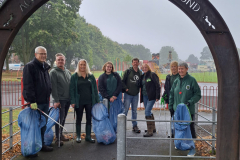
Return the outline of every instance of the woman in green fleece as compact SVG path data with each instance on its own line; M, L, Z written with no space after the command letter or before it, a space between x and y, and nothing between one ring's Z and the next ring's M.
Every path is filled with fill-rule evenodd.
M195 109L195 103L197 103L201 98L201 91L197 82L195 78L188 74L188 64L184 62L180 63L179 63L178 67L179 77L175 80L173 84L170 92L169 105L169 110L173 110L173 112L176 111L178 104L183 103L187 106L190 112L192 120L194 121ZM193 121L190 125L191 135L192 133L192 138L196 138L196 134L194 126L194 122ZM187 156L194 156L195 154L195 149L191 149Z
M95 144L95 140L91 138L91 114L92 106L97 103L99 103L99 99L98 94L95 77L93 75L90 71L89 66L86 60L82 59L78 62L77 68L75 72L71 77L70 86L70 90L71 106L75 109L77 117L76 122L76 126L77 138L76 140L79 144L81 141L81 134L80 136L81 130L81 123L82 119L83 111L85 108L86 116L86 136L85 140Z

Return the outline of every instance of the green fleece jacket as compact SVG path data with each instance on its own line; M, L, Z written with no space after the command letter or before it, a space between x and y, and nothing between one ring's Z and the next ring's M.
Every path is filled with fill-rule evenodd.
M141 80L140 77L142 76L142 72L138 69L137 73L133 68L134 67L130 67L130 68L126 70L123 74L122 79L122 87L124 90L124 92L127 88L129 90L126 93L132 96L136 96L139 92Z
M70 100L69 90L69 86L71 77L71 72L65 68L64 70L61 69L57 67L55 67L49 72L52 86L52 96L55 102L59 102L59 100Z
M75 104L76 108L79 108L79 102L81 99L80 95L78 93L78 89L77 85L78 81L78 75L79 74L75 73L71 76L70 87L70 94L71 104ZM95 77L92 75L88 75L89 77L89 81L91 82L92 86L92 95L88 95L91 96L92 96L92 107L95 104L100 102L99 99L97 87Z
M182 103L186 103L189 102L190 104L189 109L191 114L195 114L195 103L197 103L201 98L201 91L197 82L195 78L191 76L187 73L185 77L181 78L180 76L175 80L170 91L169 105L169 109L174 109L174 112L176 109L178 104Z

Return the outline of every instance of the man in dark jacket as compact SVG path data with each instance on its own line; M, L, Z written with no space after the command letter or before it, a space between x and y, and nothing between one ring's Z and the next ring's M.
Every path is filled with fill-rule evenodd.
M59 108L60 110L60 117L59 121L62 126L64 126L67 115L70 105L70 99L69 88L71 76L71 72L67 69L65 67L65 57L62 53L58 53L55 55L56 59L56 63L57 67L54 67L50 72L50 76L52 87L52 96L54 100L54 108ZM56 124L55 126L56 140L55 144L59 145L59 139L61 140L60 145L64 145L62 141L69 141L69 139L65 137L62 133L62 128L60 128L60 138L59 135L59 125Z
M132 115L132 119L137 119L137 109L139 97L140 79L140 78L142 74L138 67L139 65L139 60L138 58L134 58L132 61L132 66L134 67L131 67L124 72L122 79L122 85L124 93L124 107L125 105L124 111L123 113L127 116L130 105L131 104ZM136 121L132 121L133 126L133 130L135 133L139 133L141 132L138 127Z
M26 64L23 70L23 96L26 102L31 103L31 107L32 109L36 107L38 108L47 114L48 114L49 106L49 99L51 92L51 84L49 75L48 71L51 67L45 62L47 57L47 51L45 47L40 46L35 49L35 58L30 62ZM41 130L42 143L42 147L41 151L52 151L53 149L54 148L44 145L44 135L46 128L46 124ZM47 123L47 116L45 116L46 120ZM36 155L38 154L34 155L32 156L38 156Z

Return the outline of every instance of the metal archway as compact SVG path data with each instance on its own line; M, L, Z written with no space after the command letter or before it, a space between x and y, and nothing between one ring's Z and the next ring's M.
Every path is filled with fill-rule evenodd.
M239 159L239 111L240 102L239 98L240 84L239 77L240 73L239 62L239 58L234 40L226 24L221 16L212 4L207 0L169 0L185 13L195 24L205 39L213 55L217 70L219 91L218 96L218 116L217 131L218 135L217 139L217 159L222 160L230 159L235 160ZM0 9L0 74L2 77L2 68L9 48L14 38L21 27L28 18L41 6L49 0L1 0L4 2ZM1 105L1 99L0 101L0 107Z

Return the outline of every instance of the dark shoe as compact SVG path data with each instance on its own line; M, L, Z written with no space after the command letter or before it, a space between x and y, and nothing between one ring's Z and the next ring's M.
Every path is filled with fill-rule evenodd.
M95 140L91 138L91 125L86 125L86 134L85 141L87 141L91 143L95 143Z
M37 153L32 155L26 156L28 158L33 158L38 157L38 154Z
M60 140L63 141L68 141L70 140L63 135L61 135Z
M77 137L76 141L77 143L81 143L81 125L76 125L76 129Z
M133 129L134 132L136 133L140 133L142 131L140 130L139 130L138 126L134 126Z
M153 133L156 133L156 129L153 129ZM145 130L145 134L147 131L148 130Z
M174 135L172 134L171 138L174 138ZM170 135L167 137L170 138Z
M49 152L53 151L53 147L48 146L44 145L43 144L41 151L48 152Z
M81 138L79 138L77 137L76 141L77 143L81 143Z
M59 144L59 140L56 140L55 143L58 147ZM63 146L63 141L60 140L60 146Z

